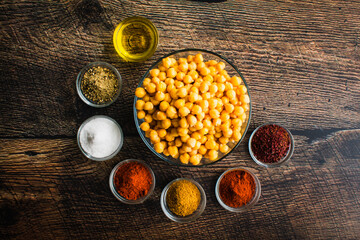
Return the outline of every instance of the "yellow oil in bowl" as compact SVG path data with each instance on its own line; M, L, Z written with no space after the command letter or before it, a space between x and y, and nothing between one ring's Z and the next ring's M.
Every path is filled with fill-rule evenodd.
M133 17L127 18L120 23L116 28L114 32L113 39L114 46L117 52L125 61L134 62L139 62L144 61L153 55L157 47L158 43L158 32L156 28L152 23L152 22L145 18L136 16L137 17Z

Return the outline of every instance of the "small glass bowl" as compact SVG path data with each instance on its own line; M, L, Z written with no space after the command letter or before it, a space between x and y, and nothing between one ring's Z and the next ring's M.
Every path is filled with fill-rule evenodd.
M156 50L158 45L159 40L159 36L158 31L154 24L149 20L143 17L139 16L135 16L124 19L118 26L117 26L114 32L113 37L113 43L116 51L123 60L130 62L142 62L146 60L152 56ZM128 54L127 52L123 52L118 44L119 42L123 43L122 42L121 36L124 29L128 28L128 26L133 24L145 26L150 33L153 37L153 42L152 42L150 47L146 52L145 54ZM135 38L138 37L136 34L131 36L131 38Z
M122 161L116 165L113 169L110 174L109 181L109 185L112 193L117 199L123 203L128 204L140 204L144 202L153 192L155 187L155 176L153 171L144 161L135 159L128 159L123 161ZM136 200L129 200L120 195L117 191L116 188L114 180L117 170L123 165L130 162L137 162L141 164L146 167L149 171L152 177L152 183L148 192L147 195L144 196Z
M88 158L92 160L99 161L103 161L108 160L114 157L121 149L123 144L123 140L124 138L122 130L119 124L113 119L107 116L103 115L96 115L94 116L89 118L82 123L78 130L77 135L77 142L80 149L83 154ZM105 118L113 122L119 129L121 137L119 146L118 147L113 153L106 157L100 158L95 157L86 152L81 145L80 140L80 134L83 128L87 123L96 118Z
M120 74L117 69L113 66L105 62L104 62L96 61L98 62L93 62L85 66L79 73L76 80L76 86L77 92L79 96L82 100L84 102L88 105L93 107L100 108L108 106L115 102L118 97L119 97L122 87L122 79ZM94 102L93 102L86 98L81 89L81 85L82 79L85 73L90 69L90 68L98 66L99 66L107 68L111 70L117 76L118 84L118 91L117 93L111 101L102 104L98 104Z
M249 209L257 203L260 197L261 193L261 185L259 180L256 175L249 170L245 168L238 167L236 168L232 168L227 170L223 173L221 174L216 183L215 189L215 193L217 200L222 207L227 210L233 212L241 212L245 211ZM220 196L219 187L220 187L220 183L223 177L228 173L237 170L244 171L250 174L254 179L256 188L255 191L253 198L247 204L237 208L234 208L227 205L223 202Z
M278 124L272 123L266 123L256 128L252 133L249 139L248 148L249 148L249 152L252 158L258 165L263 166L269 168L277 167L282 165L289 161L294 151L294 141L293 136L290 131L286 128ZM264 126L266 126L267 125L276 125L284 129L288 132L290 139L290 146L288 151L285 157L279 161L274 163L266 163L261 161L257 159L251 148L251 145L253 137L258 130L259 129Z
M197 219L203 212L205 208L206 204L206 196L205 192L199 183L191 179L183 178L179 178L172 181L166 185L162 192L160 199L161 208L166 216L173 221L180 223L184 223L193 221ZM171 185L176 182L181 180L185 180L189 181L195 185L199 190L201 195L201 199L199 205L197 209L193 214L183 217L175 214L168 208L166 199L167 193Z

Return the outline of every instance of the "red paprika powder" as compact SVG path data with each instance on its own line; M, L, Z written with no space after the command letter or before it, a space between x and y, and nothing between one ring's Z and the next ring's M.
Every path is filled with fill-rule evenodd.
M220 182L219 189L219 193L222 201L227 205L231 207L236 208L243 206L250 202L254 196L256 188L255 180L253 176L245 171L241 170L235 170L227 173L223 177Z
M117 192L123 197L129 200L136 200L142 197L146 196L149 191L153 181L152 176L149 170L142 164L138 162L130 162L122 165L117 171L114 177L114 181Z
M274 163L279 161L283 159L287 154L289 150L291 141L289 134L286 129L277 125L272 124L266 125L261 127L257 130L252 138L251 143L251 149L257 160L266 163Z

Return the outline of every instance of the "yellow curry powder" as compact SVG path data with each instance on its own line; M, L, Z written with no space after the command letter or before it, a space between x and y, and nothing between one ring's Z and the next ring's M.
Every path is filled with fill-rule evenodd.
M168 190L166 198L167 204L170 210L175 214L179 216L185 216L190 215L195 212L199 205L200 204L201 196L200 192L196 185L191 182L187 180L181 180L172 184Z

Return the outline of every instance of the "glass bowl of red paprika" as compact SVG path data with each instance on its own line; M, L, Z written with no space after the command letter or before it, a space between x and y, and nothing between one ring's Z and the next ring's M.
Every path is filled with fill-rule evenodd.
M293 153L294 149L294 140L292 135L290 131L286 128L277 124L271 123L267 123L260 126L254 130L249 139L249 152L252 158L258 165L270 168L277 167L284 164L289 161Z
M219 176L215 188L215 194L218 201L221 206L227 210L233 212L241 212L245 211L249 209L257 203L260 197L261 193L261 186L260 182L254 173L249 170L245 168L238 167L229 169Z
M116 198L122 202L126 204L141 204L151 195L154 190L155 186L155 176L152 170L144 161L133 159L129 159L121 162L116 165L113 169L110 175L109 179L109 183L111 191Z

